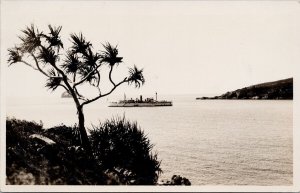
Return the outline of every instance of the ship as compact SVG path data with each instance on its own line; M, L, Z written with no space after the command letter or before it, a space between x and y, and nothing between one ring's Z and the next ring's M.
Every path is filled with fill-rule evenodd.
M156 95L155 101L153 98L146 98L144 101L142 95L140 95L140 98L135 100L132 99L126 100L126 96L124 93L124 100L120 100L119 102L111 102L109 106L110 107L154 107L169 106L173 106L172 101L168 101L164 100L158 101L157 98L157 93L155 93Z

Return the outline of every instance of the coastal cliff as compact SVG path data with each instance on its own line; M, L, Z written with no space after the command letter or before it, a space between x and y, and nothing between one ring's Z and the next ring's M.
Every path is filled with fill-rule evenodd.
M202 97L196 98L197 100L214 99L277 99L281 100L284 99L288 99L292 100L293 98L293 78L290 78L286 79L270 82L254 85L233 91L227 92L226 93L219 96L211 97Z

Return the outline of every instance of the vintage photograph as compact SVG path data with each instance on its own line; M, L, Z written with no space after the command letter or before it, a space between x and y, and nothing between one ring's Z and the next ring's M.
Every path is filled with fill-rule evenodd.
M1 150L4 186L12 188L24 185L41 185L58 188L62 185L89 185L94 187L141 186L153 187L250 186L274 186L295 187L294 134L294 80L297 75L297 67L300 63L300 3L295 1L150 1L17 1L1 0L1 103Z

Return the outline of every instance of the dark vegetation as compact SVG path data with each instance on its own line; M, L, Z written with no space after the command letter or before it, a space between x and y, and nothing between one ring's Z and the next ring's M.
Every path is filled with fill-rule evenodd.
M137 124L126 121L125 118L116 118L99 125L93 129L89 138L92 143L93 156L87 156L86 151L79 145L78 132L73 132L79 129L75 127L69 127L62 125L45 130L42 125L37 123L14 119L7 119L7 137L6 146L7 150L6 163L7 184L70 184L74 185L79 184L89 185L96 184L112 184L125 185L132 184L155 185L161 172L160 163L156 154L152 153L153 146L147 138L143 131L138 128ZM45 137L43 138L34 137L36 135Z
M284 99L293 99L293 78L289 78L287 79L281 80L254 85L226 93L222 95L213 97L207 97L195 98L198 99L279 99L277 100Z
M118 65L122 63L123 57L119 56L118 46L114 46L109 43L102 44L104 50L97 52L91 42L87 41L81 33L77 34L70 34L71 44L70 48L65 48L60 36L62 26L54 27L48 24L48 33L38 30L33 24L22 31L22 36L18 36L21 42L12 48L8 49L9 55L8 61L9 65L16 64L22 64L30 67L45 76L47 79L45 86L53 91L59 88L63 88L72 97L77 110L79 132L81 145L86 151L91 152L91 147L85 127L84 106L111 94L116 88L125 83L134 85L139 88L145 81L143 74L143 70L138 69L136 66L129 68L128 76L120 80L114 80L112 76L114 71ZM111 85L111 89L103 90L100 86L102 82L103 68L108 68L108 78ZM89 84L90 89L97 91L95 96L87 98L80 88Z
M81 33L70 35L72 45L69 49L65 49L60 37L61 26L57 27L48 26L49 33L40 32L35 26L31 26L22 31L21 42L8 50L9 54L9 65L20 63L26 65L40 73L47 78L45 86L52 91L62 87L72 97L77 110L78 126L70 127L62 125L47 129L40 123L30 122L23 120L7 119L6 137L6 170L7 184L40 184L99 185L156 185L161 170L159 161L156 154L152 152L153 145L149 141L144 133L138 128L137 124L126 121L125 118L116 118L94 127L89 136L86 131L83 107L103 97L110 95L116 88L125 83L140 87L145 81L142 71L135 66L129 69L128 76L120 80L113 80L112 75L117 66L122 63L123 57L118 56L118 48L108 43L102 45L104 50L99 52L95 51L91 43L85 39ZM102 69L106 67L108 71L108 78L111 86L110 90L103 90L100 86ZM87 85L98 92L96 96L89 98L84 95L81 88ZM166 184L170 185L191 185L187 181L177 176Z
M165 185L188 185L186 186L191 185L191 183L187 178L183 177L182 177L179 175L173 175L171 179L172 180L169 180L162 184Z
M161 171L159 162L156 154L150 153L153 146L147 138L143 131L140 131L136 123L131 123L125 120L125 118L117 118L105 122L98 127L95 127L93 131L91 131L91 136L92 148L93 148L95 157L104 168L114 172L121 177L122 183L127 184L149 184L147 185L155 184Z

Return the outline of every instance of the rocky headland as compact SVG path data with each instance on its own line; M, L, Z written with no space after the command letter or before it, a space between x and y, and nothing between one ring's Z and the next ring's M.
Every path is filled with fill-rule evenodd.
M196 98L197 100L214 99L267 99L265 100L272 99L276 99L280 100L287 99L292 100L293 98L293 78L289 78L287 79L279 80L277 81L269 82L258 84L228 92L219 96L209 97L200 97Z

